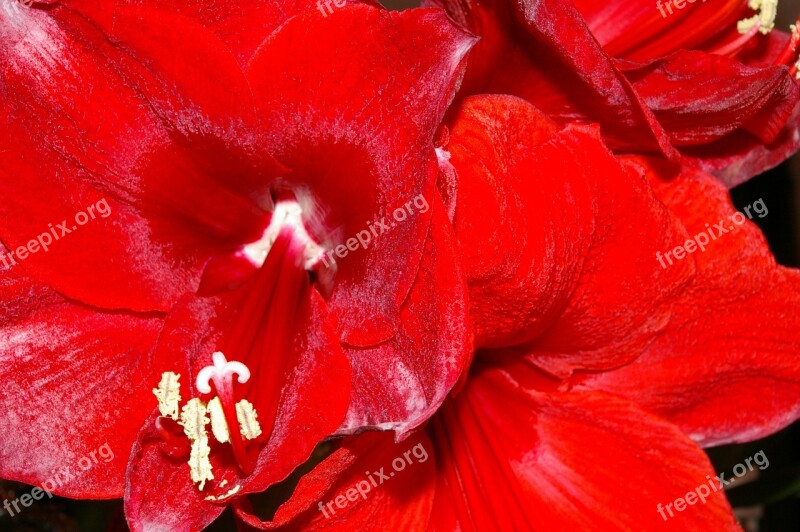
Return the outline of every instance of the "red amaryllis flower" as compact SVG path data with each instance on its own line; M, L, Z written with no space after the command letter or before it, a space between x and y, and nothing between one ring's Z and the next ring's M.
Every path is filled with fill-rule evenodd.
M781 162L800 146L800 109L795 112L800 94L795 78L799 33L790 36L773 29L777 0L765 0L757 13L748 7L746 0L686 3L679 9L670 2L661 2L661 12L652 0L591 1L531 0L431 0L433 4L445 6L455 18L483 39L472 52L462 94L514 94L526 99L562 123L577 119L598 122L609 145L619 152L657 151L679 160L674 148L732 186Z
M800 334L794 309L800 301L800 273L776 265L757 227L735 215L724 187L713 177L689 166L667 185L659 174L669 163L647 158L616 159L602 143L598 128L573 124L561 128L528 103L513 97L468 97L454 119L445 149L459 177L455 227L469 284L470 310L478 351L465 387L449 399L423 431L396 446L387 435L369 433L344 440L339 448L300 481L292 496L269 521L262 522L243 501L237 502L237 514L249 527L307 530L353 527L372 531L387 520L410 530L519 530L567 528L602 530L725 530L737 527L720 485L731 477L718 479L700 447L766 436L800 417L800 364L795 356ZM656 256L719 223L724 231L705 249L663 268ZM748 395L730 384L747 382ZM689 493L682 507L672 504Z
M0 18L0 138L5 159L0 172L0 236L5 247L2 281L3 436L0 445L0 476L38 485L75 466L106 443L113 453L107 464L47 484L52 491L70 497L104 498L125 495L127 520L133 529L200 529L217 517L230 501L283 480L327 435L375 426L406 433L425 421L447 396L470 356L464 281L455 258L453 233L435 189L438 167L432 140L460 75L460 62L474 40L435 9L395 15L366 6L339 8L336 13L264 11L259 28L280 28L257 46L250 34L232 52L220 39L233 23L228 18L200 20L150 5L65 1Z

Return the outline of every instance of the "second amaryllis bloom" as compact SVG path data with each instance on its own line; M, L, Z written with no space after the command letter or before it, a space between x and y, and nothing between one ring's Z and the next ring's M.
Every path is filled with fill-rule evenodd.
M5 416L0 465L4 477L40 485L59 464L72 464L106 441L116 459L54 489L60 496L125 497L126 516L132 530L199 530L212 522L232 500L264 489L288 476L327 436L373 427L408 432L430 417L459 378L471 354L464 284L456 258L452 230L435 187L439 168L432 140L461 73L461 61L475 39L455 26L441 11L425 10L396 15L372 7L347 7L329 18L312 9L292 18L271 11L275 28L243 66L209 26L174 11L145 6L64 1L0 19L3 106L0 127L5 153L0 190L7 199L0 208L2 241L20 260L3 271L3 406ZM18 250L57 221L74 219L77 209L103 200L111 213L78 228L46 250L23 257Z
M468 97L451 121L445 150L459 182L455 227L469 285L470 311L478 349L463 389L455 390L424 429L399 444L384 434L367 433L342 440L334 452L301 478L291 497L267 521L245 500L235 503L238 518L251 530L377 529L376 523L398 523L403 529L424 531L577 529L582 530L739 530L724 493L732 475L719 477L700 447L747 441L771 434L800 418L800 365L794 353L800 342L800 329L794 310L800 303L800 272L777 265L756 226L737 217L724 186L710 175L689 166L667 185L660 174L669 169L669 161L640 157L617 159L602 142L598 127L576 124L560 127L524 100L507 96ZM701 252L662 268L656 254L683 244L709 222L737 224ZM479 210L492 212L500 224L485 224Z

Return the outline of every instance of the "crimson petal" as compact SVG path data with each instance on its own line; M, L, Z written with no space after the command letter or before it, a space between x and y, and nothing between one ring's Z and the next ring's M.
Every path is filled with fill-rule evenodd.
M127 473L127 482L125 494L125 512L128 525L133 532L146 532L152 530L202 530L213 522L225 509L225 505L206 500L206 495L200 492L192 482L188 473L188 466L184 463L168 461L159 449L160 437L155 427L155 423L158 418L158 411L155 411L143 426L131 452Z
M279 508L272 521L262 521L250 512L246 505L240 503L235 506L236 514L247 527L256 530L274 530L278 529L309 530L356 527L360 530L384 530L387 522L401 530L424 530L433 500L435 488L435 463L429 453L433 447L424 432L417 433L401 444L395 444L388 433L368 432L362 435L346 439L334 453L301 479L290 500ZM404 463L403 468L396 472L392 465L396 459ZM408 511L413 500L414 511Z
M335 6L332 1L306 0L231 0L215 1L212 5L205 0L185 0L178 2L171 0L127 0L127 3L153 6L162 9L178 11L185 16L196 20L219 36L234 53L242 66L246 65L260 44L275 30L290 18L307 10L318 10L329 14L340 7L338 3L355 4L365 3L372 5L378 4L370 1L340 0Z
M722 489L708 489L709 498L670 519L659 514L658 504L667 505L713 479L713 471L704 453L675 427L625 401L600 393L539 393L519 383L526 380L525 370L509 367L509 375L496 369L475 375L463 392L443 412L430 431L436 448L438 483L430 530L516 530L569 528L609 530L648 529L693 529L738 530Z
M800 96L800 86L789 77L786 67L750 68L730 59L700 52L678 52L670 56L640 66L622 68L638 93L669 133L674 144L678 146L704 144L717 139L740 128L759 138L763 144L771 144L790 116ZM692 87L703 87L701 92Z
M391 213L419 196L432 199L438 167L432 139L454 92L461 70L461 61L475 39L459 29L439 10L414 10L397 13L361 6L341 8L327 18L318 13L306 13L293 18L273 34L253 58L248 71L263 122L269 127L268 149L294 170L287 180L311 186L323 205L339 206L328 221L344 238L353 237L377 220L390 220L391 237L380 235L371 242L369 252L353 253L338 264L337 287L328 303L340 318L343 342L356 347L373 346L390 338L398 328L399 311L417 274L431 214L419 212L401 223L391 223ZM354 34L362 34L364 39L352 40Z
M631 148L635 150L657 150L670 157L677 158L677 154L662 128L591 33L581 15L571 3L554 0L492 0L480 3L463 0L429 0L431 4L444 6L453 16L481 38L470 57L463 91L464 95L487 93L516 95L524 98L549 114L567 121L580 118L602 123L604 134L615 148Z
M456 258L455 242L441 200L435 199L431 208L433 212L430 234L425 245L421 269L401 312L401 328L391 340L373 348L345 349L353 369L353 389L350 407L341 432L359 431L371 426L396 430L400 439L425 421L436 411L467 368L472 356L471 332L468 326L466 286Z
M552 134L546 118L521 99L499 97L467 99L453 126L450 143L453 151L451 161L462 181L456 218L457 237L468 258L466 264L473 307L472 323L478 323L478 347L495 347L525 344L517 348L540 366L561 377L578 368L610 368L635 358L645 344L664 327L670 314L668 304L686 282L692 266L685 264L664 272L653 256L683 234L681 227L653 195L638 173L622 167L603 144L596 129L572 126ZM503 222L486 227L483 216L486 197ZM486 253L487 242L497 244L497 253Z
M800 302L800 273L778 266L758 229L741 214L741 225L731 218L736 213L725 190L709 176L700 172L687 170L677 182L660 187L659 195L685 226L687 234L696 235L711 230L715 236L706 249L688 256L696 265L696 277L672 304L674 310L669 324L635 362L610 372L583 376L574 381L578 389L602 389L625 396L672 421L704 446L758 439L776 431L800 417L800 366L796 354L800 339L800 327L795 310ZM637 161L636 166L652 175L659 168L646 161ZM743 393L738 383L746 383L747 393ZM762 215L749 206L751 216ZM664 251L684 242L676 241ZM720 223L721 228L707 227Z
M4 303L0 316L0 380L0 407L3 411L0 427L0 476L48 488L56 494L73 497L100 498L121 497L123 489L125 465L139 426L151 411L152 397L149 387L135 384L154 380L168 361L153 359L153 351L164 320L158 316L118 312L106 313L69 301L18 271L4 270L0 282L0 298Z
M206 258L259 237L259 224L266 214L252 202L248 193L283 169L266 154L245 156L247 146L256 144L252 134L231 137L248 117L225 114L248 110L249 88L234 59L211 34L181 17L163 18L163 13L130 9L116 13L115 33L102 33L98 27L64 6L45 11L29 8L17 18L1 20L0 62L6 87L18 95L0 110L0 137L9 150L0 174L0 191L10 199L2 203L0 238L14 250L64 220L68 238L44 252L29 256L26 265L33 275L67 295L93 305L144 311L169 309L185 292L196 289ZM103 198L111 211L78 229L75 215ZM156 44L163 38L188 54L189 49L204 57L204 62L175 63L169 59L176 50ZM236 178L244 173L259 177L245 186ZM225 79L227 90L216 88L210 79ZM180 44L166 36L182 34ZM96 281L91 285L78 279L90 277Z
M672 425L624 400L602 393L542 393L526 385L532 372L518 362L504 370L478 370L459 397L447 402L425 434L417 434L403 444L393 444L369 432L351 439L302 479L292 498L279 509L273 522L262 523L241 506L236 513L248 526L264 530L326 530L347 518L347 526L372 531L385 522L401 522L415 530L445 531L520 530L564 528L611 530L657 529L680 530L693 529L738 530L729 504L714 478L713 470L704 452ZM403 457L410 444L425 448L425 463L415 464L415 485L401 485L402 471L366 496L346 503L342 513L325 516L321 510L327 502L376 471L388 471L393 457ZM673 501L693 492L695 504L676 512ZM698 488L704 495L702 502L696 495Z

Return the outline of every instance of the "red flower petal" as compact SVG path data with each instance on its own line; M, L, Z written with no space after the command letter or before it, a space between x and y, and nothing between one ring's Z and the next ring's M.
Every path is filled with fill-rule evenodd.
M720 223L729 233L718 235L703 252L698 251L685 259L695 263L697 272L695 279L674 303L670 323L634 363L610 372L587 376L578 380L580 389L600 389L626 396L675 423L704 446L758 439L776 431L800 417L800 364L796 355L800 339L800 327L795 310L800 302L800 273L777 265L757 228L750 221L738 226L730 217L735 213L725 190L704 173L686 171L680 179L662 187L659 194L685 226L688 236L719 230L705 226ZM639 167L652 172L654 168L645 163ZM663 250L685 243L677 240ZM738 383L746 383L746 394Z
M705 54L683 52L663 57L687 46L713 51L739 37L735 22L754 13L741 1L729 1L722 5L689 4L664 19L650 1L576 3L587 21L572 6L557 2L525 0L502 0L479 4L453 0L430 0L445 6L454 17L483 38L470 56L463 93L505 93L521 96L559 120L589 120L601 123L608 144L617 151L640 152L656 150L655 137L662 152L675 159L673 144L732 187L777 164L800 147L796 122L787 122L800 97L797 83L788 76L786 67L772 67L781 55L788 36L775 32L767 37L759 34L735 55L737 60ZM614 129L626 123L627 132ZM712 142L724 134L728 136L718 143ZM653 60L646 64L630 62Z
M672 157L678 156L661 127L633 90L628 81L616 68L590 32L579 12L572 5L557 0L525 1L495 1L484 3L469 3L458 0L429 0L432 4L445 6L453 16L481 38L470 57L462 95L487 93L516 95L526 99L550 115L569 120L579 117L603 124L604 133L615 147L656 150Z
M755 12L747 8L747 0L721 0L715 3L695 2L684 3L682 9L678 9L671 1L636 0L601 2L589 0L574 0L574 4L584 17L591 31L611 56L638 61L660 57L681 49L704 49L709 43L720 40L725 35L737 35L736 22L751 15Z
M567 173L541 177L530 154L557 133L556 125L533 107L520 99L500 96L468 97L454 118L449 142L444 148L450 156L449 162L457 173L457 206L454 224L470 292L470 313L478 347L514 345L531 339L548 327L553 315L565 307L573 288L577 265L585 252L593 222L591 198L584 182L571 183Z
M148 5L168 10L175 10L186 16L196 20L219 36L235 54L241 65L246 65L260 44L276 29L290 18L307 10L318 10L328 14L341 7L338 3L357 4L363 3L378 5L370 1L341 0L335 5L333 1L305 0L272 0L268 2L261 0L222 0L209 4L207 0L185 0L178 2L171 0L127 0L131 3Z
M371 531L387 522L405 524L404 529L446 531L555 529L562 528L609 530L658 529L682 530L691 529L738 530L730 508L719 486L712 481L714 473L704 453L674 426L621 399L600 393L541 393L525 387L500 370L478 372L459 396L446 404L427 431L429 439L420 434L397 446L373 434L357 435L303 478L289 501L280 508L273 522L262 523L243 508L237 508L237 515L249 525L262 530L280 529L325 530L346 520L347 526ZM435 469L428 462L414 464L414 484L405 484L404 471L372 490L365 499L358 498L326 520L319 507L383 467L386 473L393 458L401 457L411 444L420 445L435 462ZM674 501L693 491L695 503L676 512ZM530 370L520 367L508 368L519 380L528 381ZM705 496L701 502L695 489Z
M737 530L731 511L721 490L710 492L705 504L696 503L666 522L657 509L708 483L713 471L704 453L673 426L625 401L598 393L542 393L531 391L498 371L475 375L461 395L438 416L431 433L436 449L438 484L430 530L507 530L572 528L606 530L643 529L692 529ZM524 370L516 369L513 375L524 380Z
M540 366L562 377L577 368L606 369L637 357L642 347L665 325L669 310L666 305L686 281L690 264L664 272L653 257L682 231L637 174L623 168L603 145L596 130L571 126L549 137L545 118L522 100L496 97L467 99L451 131L452 163L462 180L455 226L462 248L467 255L466 270L470 284L474 323L478 324L478 346L491 347L530 344L519 348ZM497 224L485 224L486 197L498 215ZM494 254L486 244L498 246Z
M750 68L727 58L699 52L677 52L671 56L636 67L631 66L623 68L637 92L669 133L674 145L692 145L708 143L740 128L756 136L766 145L772 143L789 118L800 96L800 87L788 74L786 67ZM702 93L691 88L703 86Z
M155 428L155 421L158 417L157 410L147 421L133 447L128 466L125 496L125 512L128 525L133 532L144 532L152 530L202 530L213 522L224 510L226 506L205 499L208 495L200 492L190 479L189 469L186 463L168 461L159 448L160 440Z
M186 461L170 459L164 454L166 443L154 432L155 417L147 421L141 430L139 446L131 457L129 487L126 499L126 514L129 522L147 526L202 528L217 516L216 507L204 503L208 496L217 497L216 505L223 505L248 493L259 492L285 478L310 455L316 445L340 425L350 398L350 370L346 359L338 345L333 323L320 296L313 289L310 293L310 313L304 322L297 324L294 349L284 353L252 353L253 357L230 357L246 364L251 372L250 383L241 386L237 399L248 399L254 404L264 435L254 444L263 446L252 474L245 476L233 465L227 446L212 447L210 458L215 478L201 492L190 482L190 469ZM188 378L182 382L182 398L198 397L192 377L210 363L210 354L218 348L220 340L229 330L226 325L245 304L236 297L188 300L185 307L172 315L163 333L159 351L179 352L189 359L169 369ZM275 397L276 405L265 404L261 397ZM252 291L249 284L242 291ZM276 389L264 389L274 385Z
M152 410L151 387L133 384L155 380L162 364L153 358L152 352L162 325L162 318L120 312L105 313L68 301L17 271L5 270L0 281L0 298L3 302L0 353L0 406L3 412L0 445L0 476L44 487L62 496L94 498L120 497L123 489L125 465L139 426ZM107 443L108 449L99 450Z
M356 527L361 530L384 530L387 523L400 530L425 530L435 491L435 464L429 453L433 447L424 432L418 433L402 443L395 445L390 434L370 432L344 440L341 447L301 479L290 500L280 507L272 521L264 522L249 512L246 506L237 503L236 514L248 527L258 530L270 530L286 528L294 530L309 530ZM399 459L405 463L397 472L392 464ZM415 512L408 511L412 500Z
M746 181L751 177L757 175L778 165L797 152L800 145L800 102L798 102L791 117L771 145L765 145L747 132L738 131L710 144L688 148L684 150L687 157L696 161L704 171L711 173L727 186L732 188Z
M308 12L289 21L266 42L253 59L248 73L261 109L261 117L271 132L267 147L294 170L289 179L310 185L323 204L340 206L329 221L346 239L367 228L367 223L391 217L391 212L419 195L429 199L434 196L437 163L432 142L435 131L454 92L461 61L474 39L456 28L443 13L431 10L413 10L395 14L367 7L343 7L328 17ZM377 237L370 246L371 253L354 253L338 264L337 288L329 303L340 317L344 342L359 347L373 346L391 337L398 328L399 309L417 274L431 214L419 213L391 229L391 237Z
M344 432L357 431L370 426L397 430L399 439L426 420L436 411L468 366L472 355L471 332L468 327L466 287L456 257L454 239L441 201L437 199L431 207L433 211L431 231L423 252L423 262L417 279L401 312L401 328L391 340L374 348L346 349L352 365L354 382L350 408L343 427Z
M280 169L267 155L244 157L245 145L239 146L226 136L241 126L229 114L247 108L248 87L234 60L210 34L182 19L160 19L158 13L122 10L116 20L117 34L109 38L86 20L61 6L48 11L28 9L12 22L4 17L0 63L6 84L16 95L0 112L0 139L9 150L1 171L0 192L9 198L0 208L4 221L0 236L13 250L65 220L66 231L76 230L48 251L27 257L26 267L36 276L70 297L102 307L142 310L167 309L185 293L196 288L206 259L212 254L230 250L235 244L257 238L264 212L244 196ZM104 197L111 211L78 229L74 216ZM192 49L204 56L203 71L169 60L177 49ZM225 79L228 92L216 88L209 80ZM166 38L174 47L160 48L153 43ZM250 181L230 179L241 174L259 177ZM125 33L138 23L136 35ZM96 282L89 284L77 280L90 277ZM131 54L147 64L149 69L131 58ZM242 143L255 142L244 133ZM113 47L107 39L123 40Z

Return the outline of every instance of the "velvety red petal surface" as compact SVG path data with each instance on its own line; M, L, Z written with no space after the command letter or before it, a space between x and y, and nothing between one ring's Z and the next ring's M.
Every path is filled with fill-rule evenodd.
M125 464L139 427L153 408L150 387L136 384L155 380L163 364L153 357L153 350L162 326L162 318L125 312L105 313L68 300L29 278L18 269L1 271L0 297L4 303L0 315L0 380L0 407L3 413L0 419L0 476L48 488L54 493L70 497L104 498L120 497L123 492Z
M531 338L548 326L548 318L556 309L564 307L572 289L575 271L591 228L591 202L584 184L565 197L568 187L561 179L538 179L532 165L526 165L530 153L557 132L556 125L533 107L520 99L500 96L483 96L466 99L453 120L450 138L445 147L449 165L456 173L456 204L454 224L470 292L470 315L478 347L512 345ZM570 208L548 209L556 204Z
M708 143L740 128L755 136L765 145L771 144L792 113L800 95L800 87L787 73L787 67L751 68L729 59L705 53L683 51L639 67L623 69L638 93L668 132L673 143L678 146Z
M404 529L450 531L551 529L565 526L577 529L622 530L660 529L681 530L694 529L739 530L721 489L714 490L708 482L716 476L703 451L671 424L636 407L633 403L601 393L543 393L530 386L538 378L515 357L515 363L503 370L478 371L455 399L447 402L424 434L417 434L401 444L392 444L385 435L365 434L350 440L303 478L291 499L280 508L273 521L263 524L243 507L236 513L249 526L260 529L323 530L347 526L377 531L379 523L400 521ZM327 518L319 508L325 504L383 467L386 473L393 458L402 457L411 445L424 447L427 461L413 465L371 489L367 497L356 497ZM705 484L708 488L707 498L666 519L658 512L658 504L666 505ZM413 484L404 475L413 473Z
M453 235L440 200L433 196L431 231L424 248L421 269L401 312L401 330L389 341L373 348L346 348L353 370L353 390L349 411L341 431L348 432L371 426L396 430L399 438L426 420L435 412L466 369L473 353L471 332L468 325L467 290L457 258Z
M762 144L748 132L738 131L710 144L683 149L685 156L693 160L705 171L714 175L730 188L747 181L751 177L776 166L797 152L800 141L800 102L795 107L792 115L773 142L769 145Z
M428 3L445 6L453 16L481 38L470 57L462 95L487 93L517 95L531 102L548 114L566 120L580 118L602 123L604 133L616 147L643 150L657 150L672 157L676 155L660 125L591 34L579 12L571 4L553 0L532 1L518 0L492 0L480 3L463 0L436 0Z
M606 530L704 529L737 530L729 505L721 492L713 493L703 505L690 506L665 523L656 506L669 503L708 482L707 475L715 476L705 454L675 427L627 402L601 393L540 393L526 386L527 370L513 366L508 373L497 370L477 374L452 404L446 406L430 430L436 449L438 481L430 530L511 530L568 528Z
M319 2L315 0L283 0L279 1L249 0L232 0L216 1L212 3L202 0L186 0L179 2L168 0L125 0L127 4L154 6L160 9L174 10L197 21L215 32L234 53L242 66L246 65L259 45L276 29L290 18L307 10L317 10L322 13L329 14L340 7L331 2ZM363 1L347 0L348 5L362 3L377 5L373 2Z
M247 73L261 110L260 117L269 129L268 148L294 171L287 179L312 186L322 205L339 206L326 220L339 236L333 243L338 244L384 218L391 224L391 238L379 234L370 245L371 253L354 253L338 262L337 288L329 303L340 318L344 341L355 347L368 347L389 339L398 329L399 310L417 274L431 214L419 212L401 223L392 223L391 213L421 194L430 199L435 192L437 162L432 137L454 92L459 75L461 61L474 39L459 29L442 13L430 9L391 13L369 7L345 7L326 17L319 13L307 13L290 20L266 42L253 58Z
M594 2L590 0L576 0L575 5L584 16L590 29L609 55L626 60L616 63L632 80L636 89L684 153L731 188L775 166L797 150L800 140L796 116L790 120L792 109L798 105L797 84L790 76L782 75L783 69L772 66L785 50L789 35L775 29L766 36L757 34L728 59L710 54L675 52L694 49L709 52L719 50L743 37L736 30L736 22L754 14L746 0L726 0L710 4L703 2L685 3L683 9L672 8L672 14L664 2L662 11L650 0L634 0L627 2ZM716 142L705 137L708 133L725 131L734 125L737 129ZM656 72L643 76L641 70L648 71L655 68ZM708 127L714 119L720 120L715 127ZM755 123L751 123L752 116L761 116ZM749 70L741 65L759 67Z
M244 195L258 183L239 185L234 177L250 165L258 165L257 177L273 177L281 168L266 155L244 157L245 145L256 142L241 129L243 118L227 116L225 108L234 113L247 107L249 89L231 54L211 34L184 18L165 18L163 13L130 9L119 12L115 24L118 33L106 34L66 6L46 11L28 8L18 17L1 20L0 62L6 87L18 95L0 110L0 138L9 151L3 164L0 191L9 198L0 208L0 238L13 250L64 221L66 231L55 229L69 242L58 242L48 252L29 256L25 265L31 273L66 295L99 306L140 310L167 309L183 294L196 288L206 257L255 239L264 213ZM111 212L77 228L75 215L105 197ZM176 49L204 56L203 69L168 60ZM173 47L156 47L161 39L173 43ZM209 80L226 79L225 89ZM90 276L95 283L79 282Z
M160 447L161 440L155 428L155 422L158 417L157 409L146 421L133 447L127 473L127 482L125 494L125 513L130 530L134 532L145 532L153 530L186 531L202 530L213 522L225 510L225 505L212 502L205 499L208 494L201 493L191 481L187 464L167 459L161 452Z
M590 0L573 0L575 6L584 17L591 31L609 54L615 57L639 61L660 57L681 49L705 49L711 45L740 36L736 30L736 22L755 13L747 7L748 0L723 0L713 3L700 1L683 3L684 7L679 9L672 4L668 10L666 1L661 2L663 9L659 9L658 3L651 0L641 0L598 2Z
M545 117L521 99L503 97L478 97L466 100L451 130L452 163L461 180L456 218L457 236L467 258L466 267L479 348L524 344L517 348L550 372L563 376L578 368L606 369L636 358L644 345L665 325L670 311L667 305L686 281L692 265L684 264L665 272L652 257L673 239L682 237L681 228L652 194L640 173L622 167L601 142L597 129L571 126L555 133Z
M244 530L341 530L355 527L360 530L385 531L388 523L400 530L424 530L431 510L435 489L436 467L432 452L433 446L424 432L417 433L402 443L395 444L390 433L369 432L345 440L337 450L301 479L290 500L280 507L271 521L263 521L251 513L247 506L237 505L236 513L245 525ZM405 462L401 469L395 470L395 460Z
M704 250L688 255L683 262L693 262L697 271L694 279L672 304L673 311L669 323L634 363L613 371L579 378L579 389L600 389L626 396L644 407L669 419L704 446L757 439L776 431L800 417L800 364L796 355L800 332L796 310L800 299L800 276L797 271L777 266L763 237L753 223L737 217L725 190L709 176L700 172L688 170L670 185L659 185L658 195L685 226L687 235L698 235L712 229L716 238ZM652 174L657 169L643 160L635 164L657 184L659 179ZM676 240L662 252L686 243ZM721 235L717 223L728 232ZM751 206L750 216L759 216ZM748 392L741 394L745 382Z

